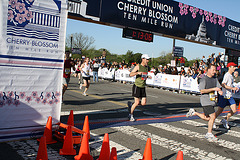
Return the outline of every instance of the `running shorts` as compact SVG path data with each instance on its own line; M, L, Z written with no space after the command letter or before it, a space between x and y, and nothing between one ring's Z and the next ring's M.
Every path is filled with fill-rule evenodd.
M132 96L138 98L146 97L146 91L145 87L143 88L138 87L134 84L132 88Z

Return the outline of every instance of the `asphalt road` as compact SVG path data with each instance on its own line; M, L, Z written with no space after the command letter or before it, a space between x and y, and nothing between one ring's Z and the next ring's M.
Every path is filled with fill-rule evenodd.
M199 102L199 96L174 93L162 89L147 87L147 106L138 106L134 113L137 122L129 122L127 118L128 114L127 107L127 101L133 101L131 94L132 84L124 84L117 82L113 82L105 80L101 80L97 83L92 83L88 92L88 96L83 96L76 79L72 76L69 87L64 96L61 112L61 122L66 123L70 110L74 110L74 119L75 125L81 129L85 116L88 115L90 124L91 138L90 143L91 153L95 160L98 158L101 148L103 137L105 133L109 133L110 146L117 148L118 159L130 159L134 160L142 158L147 139L151 137L153 159L158 160L176 160L178 150L182 150L184 154L184 160L196 159L213 160L233 159L238 160L240 156L240 126L239 115L235 115L230 121L232 126L227 132L220 123L221 116L215 121L219 129L212 132L220 139L216 142L209 142L204 137L207 131L207 122L196 117L186 118L185 115L190 107L202 113L202 109ZM35 159L38 147L36 140L25 140L3 143L0 144L0 159L11 159L11 156L5 156L7 150L16 159ZM48 145L48 151L49 159L73 159L74 156L59 156L58 152L62 147L62 143L52 145ZM74 147L79 150L79 144Z

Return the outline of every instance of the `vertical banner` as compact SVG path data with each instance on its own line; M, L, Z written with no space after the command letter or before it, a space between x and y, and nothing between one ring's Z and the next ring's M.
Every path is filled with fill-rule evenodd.
M67 4L65 0L1 0L0 7L0 35L1 33L0 42L0 104L0 141L5 141L11 139L17 139L32 136L33 133L41 131L46 124L48 117L52 115L53 123L54 124L60 121L61 102L63 58L65 47L65 40L67 16Z

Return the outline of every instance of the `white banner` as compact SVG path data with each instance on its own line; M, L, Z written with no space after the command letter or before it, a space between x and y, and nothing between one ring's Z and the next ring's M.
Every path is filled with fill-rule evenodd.
M65 0L1 0L0 7L0 32L1 36L0 41L0 97L0 141L4 141L10 138L15 139L31 136L31 133L37 130L43 130L49 116L52 116L53 124L60 122L61 101L62 83L63 71L62 73L63 63L63 58L65 47L65 40L67 16L67 6Z
M197 79L193 79L192 77L187 77L181 76L181 80L180 87L181 90L185 90L193 92L200 92L198 88L198 86Z

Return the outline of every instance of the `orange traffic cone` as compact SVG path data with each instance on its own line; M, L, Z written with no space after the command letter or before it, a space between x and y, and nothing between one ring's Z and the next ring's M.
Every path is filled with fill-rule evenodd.
M180 150L179 149L176 160L183 160L183 152Z
M79 151L79 155L75 156L74 159L77 160L93 160L93 158L90 154L89 143L88 138L86 133L85 132L82 139L81 146Z
M74 121L73 110L71 110L68 118L67 124L73 126L74 126Z
M88 116L85 116L85 119L83 127L83 131L87 133L87 136L89 140L90 138L90 134L89 123Z
M151 144L151 140L152 139L148 138L146 144L143 156L143 159L140 160L152 160L152 151Z
M38 147L38 152L36 160L48 160L47 147L46 141L46 137L44 136L43 135L40 139L39 148Z
M239 103L238 110L240 110L240 101Z
M72 130L72 126L68 126L66 136L64 140L63 148L61 149L60 150L59 154L62 155L76 155L76 151L73 147L73 143Z
M52 144L57 142L57 141L52 139L52 117L50 116L49 115L48 119L44 132L43 136L47 137L46 138L46 144ZM37 140L40 141L40 139Z
M103 141L101 150L100 155L98 159L99 160L108 160L110 157L110 148L109 141L109 137L108 133L105 133Z
M111 153L110 156L110 160L117 160L117 152L116 147L112 147Z

